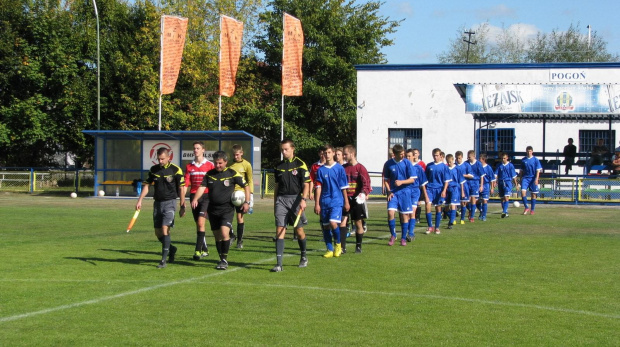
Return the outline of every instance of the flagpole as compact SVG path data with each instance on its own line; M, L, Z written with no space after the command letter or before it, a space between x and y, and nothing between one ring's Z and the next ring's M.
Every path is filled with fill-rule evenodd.
M221 131L221 115L222 101L222 97L223 96L219 95L219 99L218 114L218 131Z
M161 124L162 104L162 95L163 73L163 57L164 41L163 43L164 37L163 39L164 33L164 21L162 16L161 20L160 29L161 30L160 35L160 72L159 101L158 124L158 131L161 131Z

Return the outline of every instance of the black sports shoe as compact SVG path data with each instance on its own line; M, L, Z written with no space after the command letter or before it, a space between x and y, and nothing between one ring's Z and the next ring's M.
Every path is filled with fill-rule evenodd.
M356 249L355 253L362 253L362 251L361 247L356 247Z
M406 239L407 242L412 242L412 238L409 236L407 236Z
M308 261L309 260L305 257L301 257L298 267L303 268L307 267Z
M228 264L226 260L221 260L216 267L217 270L226 270L228 268Z
M168 258L168 262L173 263L175 260L175 256L177 251L177 247L171 245Z
M277 265L270 270L272 272L281 272L283 271L282 266L278 265Z
M342 250L341 254L346 254L347 253L346 248L342 248Z
M452 223L451 225L450 223L447 227L447 229L453 229Z
M243 241L241 240L240 239L237 243L236 248L241 249L243 249Z
M157 266L158 269L165 268L167 266L166 262L162 260Z

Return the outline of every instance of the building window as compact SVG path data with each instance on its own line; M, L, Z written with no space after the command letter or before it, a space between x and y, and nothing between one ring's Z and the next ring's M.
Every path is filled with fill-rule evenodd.
M598 139L603 139L605 148L609 148L616 143L615 138L615 130L610 131L608 130L579 130L579 142L578 151L581 152L591 153L593 149L597 144Z
M504 152L513 153L515 146L515 128L508 128L504 129L478 129L478 153L493 152Z
M391 149L394 145L399 144L403 146L405 150L409 149L416 148L420 151L420 158L422 158L423 149L422 146L422 128L412 128L410 129L389 129L389 148Z

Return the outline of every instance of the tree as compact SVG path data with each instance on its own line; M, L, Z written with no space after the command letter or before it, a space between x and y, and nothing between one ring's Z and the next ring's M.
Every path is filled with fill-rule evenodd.
M519 29L515 30L503 26L497 37L492 37L489 23L485 22L476 29L475 39L477 44L471 47L469 63L532 63L555 62L602 62L617 61L620 56L608 52L606 42L600 37L596 31L592 32L590 43L587 35L581 34L579 23L570 25L567 31L555 29L549 34L538 32L534 38L527 39L523 38ZM438 61L442 63L461 64L466 62L467 45L463 40L463 34L464 30L462 26L457 32L457 37L451 40L449 49L438 55Z
M385 62L385 57L380 49L393 43L386 36L394 32L399 23L380 16L378 12L382 3L374 1L360 4L354 1L332 0L273 0L260 18L265 28L255 41L255 48L264 55L265 65L260 71L271 83L267 86L273 88L269 93L273 97L280 97L282 49L282 20L284 11L301 20L305 38L302 69L304 81L302 97L285 97L285 136L293 139L300 150L301 155L314 156L316 150L321 144L329 142L335 145L342 145L355 142L356 98L356 64L376 64ZM279 127L266 136L267 157L279 158L277 144L280 139Z

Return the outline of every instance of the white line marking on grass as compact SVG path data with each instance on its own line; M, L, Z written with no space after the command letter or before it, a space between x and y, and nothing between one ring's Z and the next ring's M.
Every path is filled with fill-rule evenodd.
M197 277L190 278L183 280L175 281L152 286L104 297L94 299L71 304L59 306L47 309L17 315L0 318L0 323L8 322L40 315L64 310L87 305L97 304L102 302L142 293L158 289L176 285L189 283L205 279L211 277L223 275L244 269L250 266L256 265L270 261L275 261L275 257L262 260L247 265L243 267L238 267L224 271L220 271Z
M312 286L301 286L277 284L258 284L243 282L244 283L232 282L219 282L218 284L253 286L276 287L280 288L308 290L327 291L358 294L373 295L398 296L407 297L415 297L433 299L458 301L511 307L515 307L530 308L549 311L585 315L616 319L620 319L620 314L609 314L590 311L568 309L532 304L514 303L490 300L475 299L435 295L402 293L396 292L372 291L318 287Z

